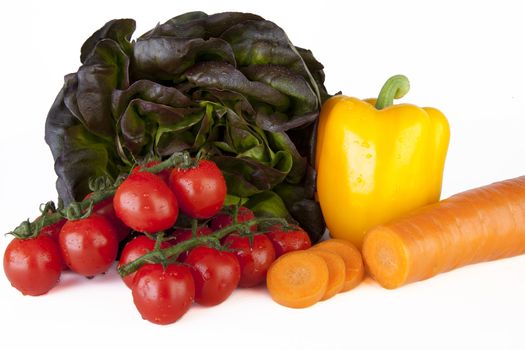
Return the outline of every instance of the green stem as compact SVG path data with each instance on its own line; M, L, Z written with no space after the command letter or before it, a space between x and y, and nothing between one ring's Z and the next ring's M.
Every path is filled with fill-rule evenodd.
M175 153L166 160L156 165L149 167L142 167L142 171L146 171L154 173L158 173L166 169L179 166L186 167L191 163L191 158L189 152L178 152L180 153Z
M77 203L72 203L62 211L49 214L44 213L38 218L32 222L26 221L23 222L11 232L8 233L20 238L29 238L36 237L41 229L46 226L56 223L64 219L63 213L73 206L78 206L81 211L89 210L90 206L100 202L114 195L121 182L122 181L118 180L113 184L113 186L100 191L96 191L87 199ZM169 158L157 165L147 168L145 167L141 170L156 173L157 173L168 168L175 167L186 164L192 160L188 152L180 152L179 153L175 153Z
M191 237L193 238L197 237L198 224L198 220L194 218L192 218L191 221Z
M401 98L409 91L410 87L409 81L407 77L403 75L395 75L388 79L383 86L380 92L377 100L375 105L376 109L380 110L393 105L393 100Z
M216 242L234 231L247 231L251 226L264 223L267 224L275 224L279 223L285 225L287 221L281 218L256 218L254 219L239 223L230 225L220 229L209 235L196 237L187 240L170 247L153 251L142 256L118 268L118 273L123 277L134 272L147 263L160 263L167 258L178 255L197 246Z
M25 238L37 237L39 231L44 227L58 222L64 219L64 216L62 212L56 212L51 214L43 214L32 222L24 221L10 233L16 237L24 239ZM92 196L88 199L78 203L80 210L84 211L90 208L91 204L94 204L104 200L114 195L116 188L113 188L98 192L94 192ZM63 210L67 210L67 208Z
M163 241L164 241L164 233L165 232L161 231L157 233L154 248L154 250L159 250Z

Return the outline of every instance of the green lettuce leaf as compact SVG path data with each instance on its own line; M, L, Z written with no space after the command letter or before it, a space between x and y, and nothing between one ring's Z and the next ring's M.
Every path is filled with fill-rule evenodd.
M323 65L316 60L311 51L294 46L281 27L254 14L231 12L208 15L202 12L190 12L173 18L133 40L135 22L131 19L112 20L91 35L81 47L81 64L77 72L65 76L64 84L48 114L45 137L54 157L58 194L65 204L81 199L89 192L88 183L90 178L103 175L113 178L126 173L138 162L169 157L173 152L188 151L193 155L206 153L221 169L227 182L229 203L242 201L260 216L278 216L301 224L315 242L325 229L318 203L314 200L315 186L314 158L316 127L320 106L328 96L324 84Z

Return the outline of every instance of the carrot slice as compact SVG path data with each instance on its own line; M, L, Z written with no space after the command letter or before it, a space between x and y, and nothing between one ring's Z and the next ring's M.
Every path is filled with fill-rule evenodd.
M317 249L329 251L338 254L343 260L345 264L345 282L342 291L343 292L353 289L363 280L364 274L364 265L361 254L357 248L349 241L342 239L328 239L317 244L310 249Z
M345 279L346 273L345 263L341 256L335 253L326 250L318 249L312 249L311 252L323 258L328 268L329 274L329 278L327 288L321 300L326 300L332 297L338 293L343 289L345 283Z
M367 267L371 274L383 287L392 289L411 282L423 280L444 272L469 264L513 256L525 253L525 175L460 193L440 202L419 209L399 219L372 229L366 234L363 246L363 254Z
M319 301L324 295L328 285L329 277L329 271L324 259L319 256L307 251L295 251L283 255L274 262L270 267L267 274L267 288L273 300L282 305L293 308L302 308L310 306Z

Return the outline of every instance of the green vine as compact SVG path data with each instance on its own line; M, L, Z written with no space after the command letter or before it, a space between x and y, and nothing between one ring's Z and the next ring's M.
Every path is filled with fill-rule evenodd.
M280 218L256 218L242 222L235 222L230 225L220 229L209 235L203 236L195 236L188 240L181 242L176 245L166 248L160 249L160 244L152 251L118 268L118 273L123 277L136 271L145 264L150 263L159 263L165 265L167 259L174 260L182 253L200 245L207 245L216 246L220 244L220 240L229 234L238 231L241 236L248 236L252 241L254 233L250 231L250 226L261 224L278 224L287 225L287 220Z
M109 185L107 179L98 181L95 180L91 181L91 185L98 190L93 192L89 198L79 202L74 202L63 208L56 210L53 202L51 201L40 207L42 215L32 222L28 220L24 221L12 231L7 233L22 239L34 238L38 235L42 228L57 223L65 218L70 220L84 217L89 215L93 205L102 201L114 195L116 190L126 177L120 177L114 182ZM141 171L145 171L154 173L158 173L166 169L181 166L185 166L192 160L188 152L179 152L174 154L164 161L152 167L142 167Z

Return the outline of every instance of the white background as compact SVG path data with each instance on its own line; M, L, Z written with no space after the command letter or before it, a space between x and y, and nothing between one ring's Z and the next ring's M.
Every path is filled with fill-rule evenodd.
M274 1L97 1L59 2L3 1L0 7L0 165L0 232L8 232L25 218L36 216L39 203L56 198L52 157L44 141L44 123L47 112L62 84L62 76L78 69L80 47L84 40L107 21L114 18L131 17L137 20L137 35L174 16L190 10L203 10L209 14L229 10L253 12L277 23L286 31L294 44L311 49L324 66L327 90L363 98L375 96L388 76L401 73L410 77L412 89L402 101L440 108L449 118L452 135L444 176L443 197L466 189L525 174L525 19L520 1L332 1L300 2ZM133 305L130 292L113 272L89 281L66 273L58 287L42 297L23 297L0 272L0 348L15 344L20 349L32 346L44 349L140 348L279 349L360 349L384 347L410 349L525 349L525 256L467 267L392 291L385 290L369 279L356 289L304 310L287 309L273 302L264 288L237 291L223 304L214 308L193 307L178 323L162 327L143 321ZM2 253L11 238L0 236L0 249Z

